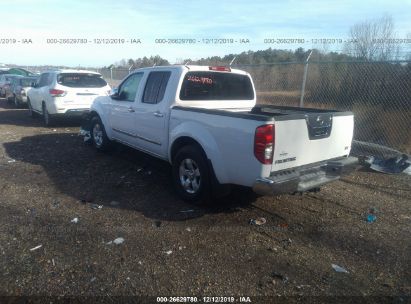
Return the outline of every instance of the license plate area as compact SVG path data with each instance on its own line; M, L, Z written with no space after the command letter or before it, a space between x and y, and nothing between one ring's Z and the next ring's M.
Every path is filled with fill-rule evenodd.
M326 138L330 136L332 128L333 119L333 115L331 114L326 114L315 113L311 114L306 114L305 117L308 131L309 137L310 140L314 140Z

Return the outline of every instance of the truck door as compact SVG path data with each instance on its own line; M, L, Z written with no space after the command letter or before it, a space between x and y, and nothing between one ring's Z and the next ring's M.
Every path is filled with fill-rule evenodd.
M135 128L136 111L135 110L136 96L142 79L144 74L143 72L132 74L120 84L117 94L113 95L110 108L110 122L115 138L135 146L137 136Z
M170 70L154 71L149 73L145 85L144 90L140 96L140 99L136 107L135 127L138 138L138 146L147 151L155 154L161 157L165 157L167 152L167 142L168 138L167 134L168 130L167 126L170 102L167 92L169 80L172 73Z

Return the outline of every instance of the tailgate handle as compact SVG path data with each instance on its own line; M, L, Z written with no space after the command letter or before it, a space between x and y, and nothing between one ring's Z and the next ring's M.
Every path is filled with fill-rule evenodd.
M326 114L315 113L311 114L305 114L308 131L310 141L311 140L326 138L330 136L332 128L333 116L332 114Z

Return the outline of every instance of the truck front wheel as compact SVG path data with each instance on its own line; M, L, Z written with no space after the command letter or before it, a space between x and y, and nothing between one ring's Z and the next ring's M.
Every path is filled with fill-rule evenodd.
M105 151L106 149L107 151L110 146L111 142L107 136L104 126L101 120L98 116L94 116L91 120L91 136L92 142L94 146L97 150Z
M207 202L210 197L210 182L209 171L205 155L199 147L192 145L183 147L179 150L174 159L172 167L173 182L178 194L183 200L198 204L203 204Z

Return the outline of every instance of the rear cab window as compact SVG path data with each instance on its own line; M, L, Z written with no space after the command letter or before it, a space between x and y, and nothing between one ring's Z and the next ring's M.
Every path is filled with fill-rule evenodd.
M107 82L103 79L101 75L97 74L77 73L62 73L57 76L57 83L64 86L68 87L77 88L101 88L106 86Z
M254 99L254 93L251 81L249 76L245 75L226 72L192 71L194 72L187 72L184 78L180 92L180 99L183 100L250 100Z

